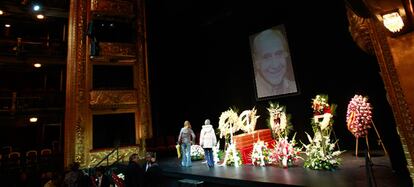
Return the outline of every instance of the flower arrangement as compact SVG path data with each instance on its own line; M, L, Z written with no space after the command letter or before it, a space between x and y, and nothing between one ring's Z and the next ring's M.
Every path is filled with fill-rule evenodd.
M296 133L290 141L288 137L290 132L293 128L290 122L290 115L286 114L286 107L283 106L276 103L269 102L270 107L268 108L270 119L269 117L268 125L272 132L272 134L275 140L275 144L273 149L271 151L270 159L272 160L273 164L287 168L288 166L293 166L296 160L301 159L300 154L302 148L297 147L295 139Z
M238 114L232 109L229 109L221 114L219 118L219 126L218 128L220 132L220 138L225 137L225 139L227 135L230 135L232 138L233 133L237 132L240 129L239 120Z
M330 137L321 135L322 133L316 132L313 139L308 133L307 136L310 143L304 146L305 150L306 158L304 163L304 167L317 170L333 170L337 168L341 163L341 159L337 157L344 151L338 151L340 150L335 151L335 143L330 142Z
M288 136L288 135L292 129L292 126L290 122L290 115L286 115L286 109L284 106L277 104L279 103L274 103L270 102L270 107L266 109L269 111L269 115L270 117L268 121L268 125L272 132L273 138L278 139L276 138L284 137Z
M256 114L257 110L254 108L251 110L246 110L242 112L239 116L239 128L246 133L250 133L254 131L255 129L256 123L259 116L256 116Z
M313 131L324 130L328 130L323 133L325 134L330 133L331 128L327 128L328 126L332 127L333 123L334 122L332 118L334 113L335 113L336 105L334 104L329 105L328 102L328 96L326 95L317 95L312 101L312 106L314 117L313 116L313 121L311 122L313 129Z
M328 103L328 96L326 95L320 94L322 95L315 95L317 96L313 99L312 100L312 108L314 112L314 115L321 115L325 113L331 113L330 107Z
M231 166L235 166L237 167L241 165L242 163L241 154L236 150L235 145L236 144L229 144L229 145L226 150L223 163L221 164L224 165Z
M295 139L295 134L292 139L293 140L289 140L287 137L283 138L279 138L279 139L275 144L274 148L271 153L271 159L273 163L274 164L285 168L289 167L294 166L297 160L300 159L304 159L300 156L301 150L302 152L302 147L297 147Z
M368 98L360 95L355 95L351 100L348 105L346 118L348 130L353 134L356 138L365 137L368 133L369 128L371 128L372 113L372 109L371 104L367 102Z
M267 142L265 142L259 139L253 146L253 150L251 154L251 156L252 164L255 165L263 166L271 164L272 162L270 158L271 153L270 152Z
M200 160L204 159L204 149L199 145L192 145L191 148L190 152L191 158L191 160Z
M232 109L230 109L222 113L219 119L219 126L218 128L220 132L220 138L225 137L227 149L226 150L223 164L229 165L233 165L237 167L241 164L241 160L237 153L235 145L233 141L233 134L239 130L240 130L240 122L238 114ZM229 138L229 141L226 140Z
M241 113L240 116L232 109L230 109L222 113L219 119L219 125L218 129L220 132L220 138L224 137L226 140L226 144L225 147L227 147L224 158L223 164L230 165L239 166L241 163L240 153L237 152L235 144L233 141L233 134L241 129L245 132L250 133L254 131L256 124L256 122L259 116L256 116L256 109L254 108L251 110L246 110Z
M212 148L213 152L213 159L214 163L218 163L220 161L220 157L219 156L220 152L219 148L220 146L220 142L216 142L218 143Z
M312 107L314 116L311 122L314 135L313 139L308 133L307 136L310 144L304 145L306 157L304 164L304 167L307 168L319 170L323 169L326 170L333 170L340 165L341 160L338 156L344 151L335 151L336 143L337 145L338 140L331 142L330 136L333 130L333 122L332 118L335 110L335 105L328 105L328 95L317 95L312 101Z

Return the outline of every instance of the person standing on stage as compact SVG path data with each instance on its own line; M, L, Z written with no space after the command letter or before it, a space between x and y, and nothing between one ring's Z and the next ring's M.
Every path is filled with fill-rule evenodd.
M196 141L194 141L196 137L192 129L191 130L191 125L189 121L185 121L184 123L184 127L182 128L181 129L178 137L178 141L181 146L181 156L182 154L181 165L184 167L190 167L192 166L191 159L191 145Z
M217 141L216 137L215 132L212 125L210 124L210 120L208 119L206 119L204 124L200 133L200 146L203 147L205 154L205 160L207 161L207 165L211 168L212 167L214 167L214 161L213 152L212 148L216 145Z

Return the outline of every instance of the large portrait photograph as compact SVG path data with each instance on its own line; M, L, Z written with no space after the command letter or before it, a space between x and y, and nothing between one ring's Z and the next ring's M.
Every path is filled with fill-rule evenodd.
M298 93L298 89L292 64L288 42L285 30L284 25L279 25L251 35L249 37L251 52L253 63L254 76L255 80L256 96L258 100L270 99L272 98L286 96Z

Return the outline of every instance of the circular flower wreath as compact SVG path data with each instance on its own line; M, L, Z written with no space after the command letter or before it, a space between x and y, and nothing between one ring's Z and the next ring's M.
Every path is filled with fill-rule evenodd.
M348 105L347 113L346 118L348 130L357 138L364 137L368 134L368 129L371 128L372 110L371 104L367 102L368 98L360 95L355 95L351 100Z
M222 113L219 119L219 124L220 138L225 137L225 139L227 135L231 135L239 130L240 125L239 124L239 118L237 114L233 109L230 109Z

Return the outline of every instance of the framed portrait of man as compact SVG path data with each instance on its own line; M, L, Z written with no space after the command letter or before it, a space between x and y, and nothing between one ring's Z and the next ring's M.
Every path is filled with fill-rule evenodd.
M284 25L279 25L251 35L249 37L251 52L253 63L254 76L255 80L256 96L257 100L263 100L278 97L286 96L298 93L298 87L296 82L291 59L289 47Z

